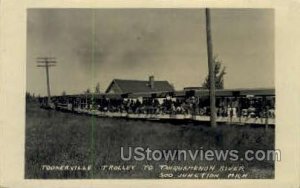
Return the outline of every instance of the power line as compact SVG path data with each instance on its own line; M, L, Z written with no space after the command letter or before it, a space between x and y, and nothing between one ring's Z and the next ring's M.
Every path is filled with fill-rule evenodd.
M46 72L46 80L47 90L48 102L48 106L50 105L51 101L50 83L49 76L49 68L52 67L56 66L56 64L57 62L55 57L38 57L36 63L37 61L37 67L44 67Z

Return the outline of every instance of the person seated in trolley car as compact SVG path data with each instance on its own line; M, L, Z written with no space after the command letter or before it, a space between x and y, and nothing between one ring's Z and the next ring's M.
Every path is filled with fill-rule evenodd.
M242 117L248 117L248 110L246 109L242 109Z
M217 116L221 117L224 116L224 108L223 107L219 107L217 110Z
M275 109L269 109L268 112L268 117L273 118L275 118Z
M256 112L255 114L256 110L252 105L248 108L247 112L248 110L248 117L251 118L255 118L256 116Z

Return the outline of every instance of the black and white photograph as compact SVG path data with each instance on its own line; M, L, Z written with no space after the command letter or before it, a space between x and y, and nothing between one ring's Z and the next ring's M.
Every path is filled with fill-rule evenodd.
M275 179L275 161L280 161L280 150L275 150L276 104L274 69L274 9L218 8L172 8L78 9L32 8L27 10L26 109L25 142L25 179Z

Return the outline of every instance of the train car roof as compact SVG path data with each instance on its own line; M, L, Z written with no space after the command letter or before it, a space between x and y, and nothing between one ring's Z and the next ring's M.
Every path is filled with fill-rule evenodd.
M216 96L226 97L233 96L246 96L250 95L261 96L274 96L275 94L275 89L271 88L265 88L263 89L217 89L216 92ZM200 90L187 90L177 91L175 92L175 96L180 97L182 97L188 94L189 93L192 95L200 97L207 96L209 96L209 90L207 89L202 89Z

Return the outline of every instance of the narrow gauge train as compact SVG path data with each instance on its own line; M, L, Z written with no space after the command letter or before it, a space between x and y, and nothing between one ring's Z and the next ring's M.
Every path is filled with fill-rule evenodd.
M199 90L186 90L171 92L134 93L118 94L85 94L73 95L55 96L51 97L51 102L49 106L47 97L39 98L40 106L44 108L49 108L64 111L87 114L105 117L115 117L152 120L181 120L204 121L209 121L210 112L209 105L209 91L203 89ZM223 89L216 92L217 122L223 122L234 124L250 124L275 125L275 89Z

